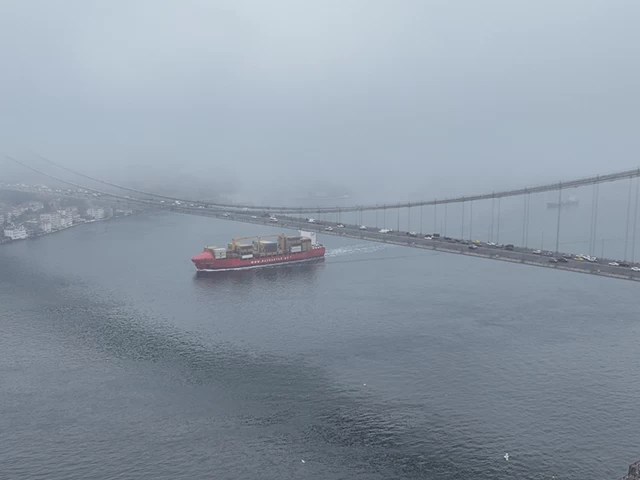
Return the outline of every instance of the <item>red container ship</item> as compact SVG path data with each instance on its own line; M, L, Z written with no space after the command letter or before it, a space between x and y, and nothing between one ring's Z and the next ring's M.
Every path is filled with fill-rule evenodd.
M315 233L301 231L299 236L287 236L282 234L234 238L226 247L206 246L203 252L191 258L198 272L213 272L252 269L277 265L307 262L323 258L325 254L325 246L316 242Z

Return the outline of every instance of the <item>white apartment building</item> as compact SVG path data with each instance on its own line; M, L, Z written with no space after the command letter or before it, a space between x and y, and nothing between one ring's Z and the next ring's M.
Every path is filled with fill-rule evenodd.
M59 211L51 214L51 226L52 230L59 230L61 227L61 219Z
M71 207L67 209L67 211L71 216L73 224L74 223L79 223L81 216L79 211L77 207Z
M99 208L91 207L91 208L87 209L87 215L97 220L101 220L105 218L105 213L103 208Z
M41 214L40 217L40 229L44 232L49 234L52 230L52 215L50 214Z
M73 224L73 220L72 213L68 211L62 210L58 212L60 216L60 228L68 228L72 226Z
M31 219L24 222L24 226L28 236L30 237L35 236L40 233L40 224L39 220L35 219Z
M19 240L27 238L27 232L24 225L14 226L16 225L11 225L4 229L4 236L5 236L14 240Z

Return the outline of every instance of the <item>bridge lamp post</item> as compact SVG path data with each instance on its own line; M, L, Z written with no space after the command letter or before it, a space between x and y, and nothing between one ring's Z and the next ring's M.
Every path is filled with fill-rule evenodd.
M640 190L640 179L636 178L635 206L634 212L633 231L632 237L631 256L631 261L635 263L635 257L636 235L637 222L638 210L638 206Z
M498 204L497 221L496 230L497 228L496 237L496 243L499 243L500 230L500 226L501 206L501 199L499 196L498 200Z
M447 209L448 205L449 204L445 203L444 222L443 233L445 237L447 234Z
M562 193L562 183L559 183L558 194L558 211L557 218L556 241L556 246L555 250L556 254L559 252L559 243L560 227L561 211L562 203L561 205Z
M624 259L626 262L627 258L628 245L629 231L630 217L631 203L632 181L633 181L632 177L629 177L629 184L628 201L626 219L625 243L624 250Z
M524 199L523 225L522 244L526 249L528 245L529 214L530 210L530 194L525 192Z
M473 201L471 201L470 204L470 235L469 240L472 241L473 239Z
M438 229L437 228L437 199L434 199L434 228L433 233L437 233Z
M492 214L489 235L489 241L493 241L494 226L495 214L495 196L492 196L492 205L491 216Z
M464 219L465 207L465 203L463 199L462 204L462 210L461 229L461 239L464 239Z

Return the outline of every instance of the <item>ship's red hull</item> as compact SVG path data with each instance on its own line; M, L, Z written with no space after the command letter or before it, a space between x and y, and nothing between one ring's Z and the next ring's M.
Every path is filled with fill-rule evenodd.
M303 252L295 253L283 253L283 254L252 258L250 259L232 258L216 259L209 251L205 251L191 259L198 271L207 272L226 271L252 269L260 268L278 265L306 262L323 258L325 254L325 246L320 246Z

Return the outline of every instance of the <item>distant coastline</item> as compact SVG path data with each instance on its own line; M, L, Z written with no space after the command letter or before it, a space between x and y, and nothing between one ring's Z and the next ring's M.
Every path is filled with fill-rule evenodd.
M128 213L120 215L115 215L107 218L97 219L93 219L82 222L75 223L69 226L56 229L49 232L42 232L22 238L18 239L13 239L5 237L0 238L0 245L12 244L28 240L32 240L64 231L77 227L81 226L95 223L104 222L111 220L128 217L136 215L135 211L134 213Z

